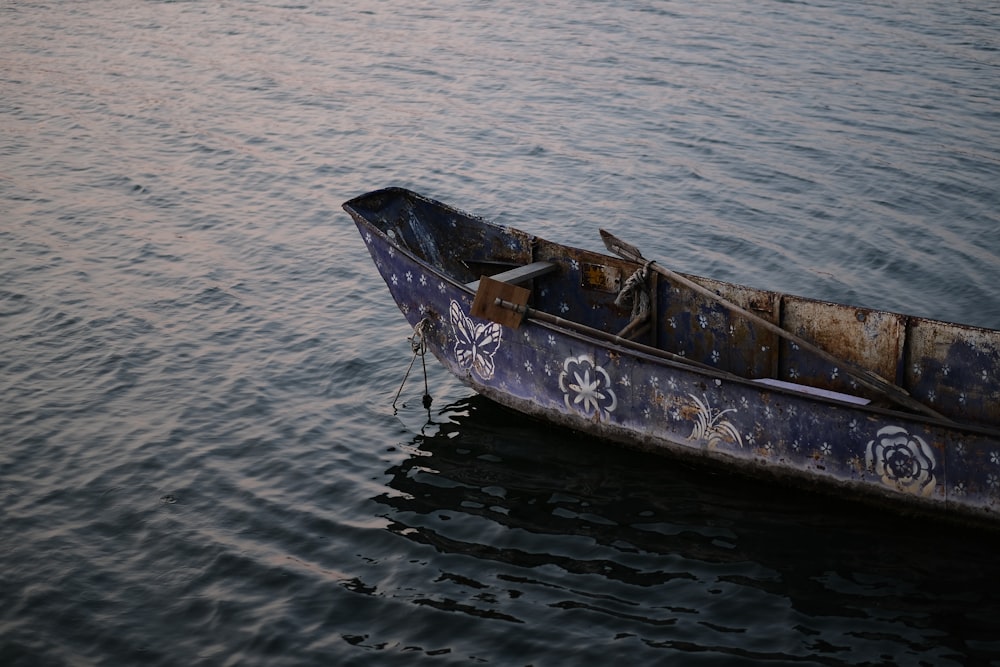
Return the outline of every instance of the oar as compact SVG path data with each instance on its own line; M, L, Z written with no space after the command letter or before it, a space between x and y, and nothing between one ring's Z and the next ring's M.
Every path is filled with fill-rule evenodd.
M778 326L743 308L708 289L673 271L644 258L638 248L619 239L602 228L600 232L605 245L609 251L626 259L639 263L646 264L662 275L689 288L693 291L720 304L730 312L745 318L756 326L763 328L789 341L831 363L843 370L862 385L885 396L896 404L938 419L950 421L938 412L911 397L905 390L889 382L870 370L861 368L850 362L835 356L811 342Z
M538 320L622 347L631 349L652 356L670 360L682 364L699 368L721 376L741 380L745 379L723 370L655 347L650 346L601 330L597 329L538 310L523 304L496 297L491 305L497 308L517 314L518 323L523 318ZM493 321L500 321L492 310L482 316Z

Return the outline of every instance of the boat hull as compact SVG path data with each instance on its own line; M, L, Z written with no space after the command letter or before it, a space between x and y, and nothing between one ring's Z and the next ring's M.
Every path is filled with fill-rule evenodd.
M979 426L965 427L919 415L858 404L844 395L819 396L787 386L775 386L652 355L631 347L594 339L571 328L528 317L516 329L470 315L475 293L461 278L427 260L429 241L417 248L414 240L461 217L461 223L486 225L482 242L536 247L535 237L497 227L432 200L419 198L424 214L374 215L361 197L344 205L355 221L374 262L402 313L441 364L473 390L515 411L634 448L714 461L756 475L763 475L834 492L841 498L874 500L887 508L925 509L996 524L1000 498L1000 445L994 431ZM570 288L580 280L562 275L545 289ZM578 251L566 248L566 272L572 271ZM393 216L410 228L406 232L385 223ZM404 191L382 191L409 198L420 196ZM559 294L544 297L558 304ZM427 210L441 219L429 221Z

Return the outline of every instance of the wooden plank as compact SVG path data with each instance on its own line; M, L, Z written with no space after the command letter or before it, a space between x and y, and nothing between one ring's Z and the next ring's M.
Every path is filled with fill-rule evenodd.
M519 284L540 276L555 271L558 267L554 262L538 261L490 276L491 280L511 284ZM467 283L467 287L478 291L480 282L479 280Z
M497 305L497 300L508 302L518 306L523 306L527 304L530 294L530 290L508 283L498 281L494 278L484 276L481 281L476 281L480 284L478 288L469 313L475 317L487 319L507 327L518 328L524 318L524 313Z

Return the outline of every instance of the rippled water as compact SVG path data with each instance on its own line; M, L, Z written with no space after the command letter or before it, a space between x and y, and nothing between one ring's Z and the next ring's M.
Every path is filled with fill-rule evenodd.
M368 189L398 184L555 240L598 249L597 226L608 227L674 268L763 287L1000 328L1000 10L987 3L716 2L400 3L391 0L217 3L96 0L85 3L5 2L0 10L0 665L602 664L1000 664L1000 600L996 537L802 495L605 446L513 416L470 394L431 362L432 424L419 404L423 377L418 363L394 413L391 404L411 358L405 326L339 203Z

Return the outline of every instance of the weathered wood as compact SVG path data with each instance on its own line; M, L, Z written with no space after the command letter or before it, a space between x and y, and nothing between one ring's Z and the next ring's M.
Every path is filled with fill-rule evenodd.
M807 340L788 331L745 309L691 280L667 268L646 259L636 247L619 239L609 232L602 229L600 233L608 250L627 259L646 264L655 271L701 295L714 300L731 312L738 315L818 356L842 369L860 384L885 396L896 404L938 419L949 421L945 416L911 397L905 390L889 382L872 371L858 367L845 359L837 357Z

